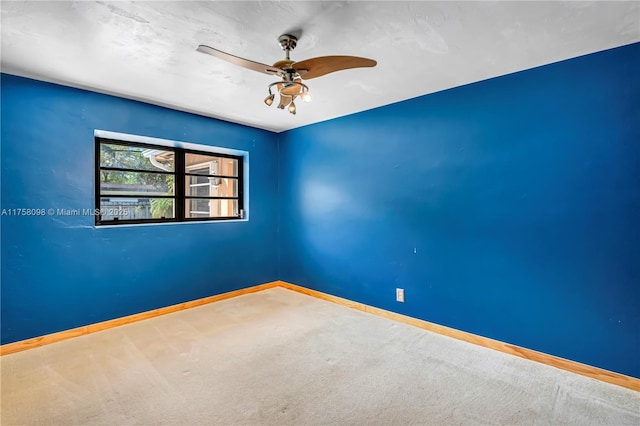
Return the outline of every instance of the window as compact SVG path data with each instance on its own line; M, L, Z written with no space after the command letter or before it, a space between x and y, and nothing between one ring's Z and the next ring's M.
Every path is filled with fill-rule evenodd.
M243 196L243 157L227 154L148 144L96 137L96 220L96 225L198 221L240 219L244 217Z

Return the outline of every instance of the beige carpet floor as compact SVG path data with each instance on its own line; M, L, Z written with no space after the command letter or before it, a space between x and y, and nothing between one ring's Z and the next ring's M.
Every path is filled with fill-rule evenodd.
M1 425L469 425L640 425L640 393L456 340L280 288L276 288L1 357Z

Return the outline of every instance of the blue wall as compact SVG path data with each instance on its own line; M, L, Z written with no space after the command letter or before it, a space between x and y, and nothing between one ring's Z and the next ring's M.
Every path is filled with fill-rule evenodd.
M3 74L1 78L2 209L25 208L85 209L94 207L94 129L106 130L249 151L250 161L250 222L181 224L107 228L94 228L92 216L62 217L2 217L2 295L2 344L118 317L262 283L278 279L277 257L274 253L277 242L277 134L137 102Z
M640 103L640 44L634 44L429 95L287 132L280 136L280 181L281 279L289 282L499 340L640 378ZM395 287L406 288L406 304L395 303Z

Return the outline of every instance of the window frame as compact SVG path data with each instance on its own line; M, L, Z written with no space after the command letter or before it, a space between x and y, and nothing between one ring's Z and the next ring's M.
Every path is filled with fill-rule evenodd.
M246 220L245 207L245 156L219 152L227 149L205 146L201 146L206 150L201 150L190 147L182 147L165 144L155 144L111 137L110 135L99 135L96 131L95 140L95 171L94 184L95 226L102 226L177 223L213 222ZM101 173L104 169L115 171L121 170L135 172L174 175L174 194L154 196L147 198L166 198L174 200L174 218L124 219L112 219L104 220L100 214L101 198L106 198L101 192ZM186 186L187 176L195 176L187 171L185 160L187 154L191 154L233 159L237 161L237 176L202 174L197 176L237 180L237 197L219 196L192 196L186 194ZM123 168L113 168L101 166L101 144L109 144L136 147L147 149L155 149L163 151L172 151L174 155L174 172ZM238 200L238 215L234 216L214 217L186 217L186 205L188 199L231 200ZM130 196L119 196L124 199ZM137 198L131 194L130 198Z

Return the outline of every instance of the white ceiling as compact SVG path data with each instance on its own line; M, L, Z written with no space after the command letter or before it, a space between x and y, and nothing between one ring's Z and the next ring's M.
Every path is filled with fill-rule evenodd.
M269 1L235 2L136 1L18 2L1 0L1 72L93 90L278 132L500 75L640 41L640 2L517 1L477 2L414 1L410 2L355 1L351 2ZM255 61L270 64L285 57L276 40L279 35L291 31L302 35L291 57L297 61L324 55L354 55L378 60L376 68L349 69L307 81L314 100L308 104L298 103L297 115L262 104L269 84L277 78L236 66L195 50L200 43Z

